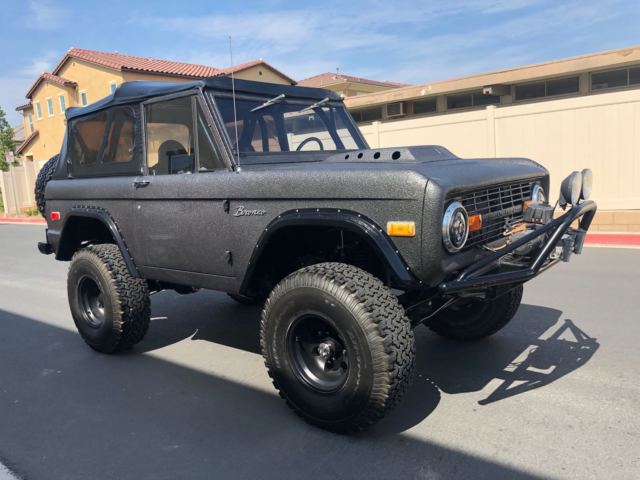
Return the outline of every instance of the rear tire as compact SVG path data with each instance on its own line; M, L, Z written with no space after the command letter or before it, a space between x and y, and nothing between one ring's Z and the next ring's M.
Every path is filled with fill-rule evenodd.
M494 334L503 328L515 315L520 305L523 293L523 286L519 285L503 295L492 300L478 301L471 302L458 308L453 307L444 311L436 316L428 326L431 330L446 338L458 340L477 340Z
M46 162L40 170L37 176L35 184L35 190L34 190L37 207L41 215L46 218L46 208L45 191L47 183L50 181L56 168L59 159L59 155L55 155Z
M131 277L118 246L110 243L85 247L74 254L68 274L68 296L71 312L76 326L84 341L92 348L103 353L112 353L127 349L143 339L148 329L150 321L150 303L148 286L144 279Z
M261 346L266 365L275 387L293 410L311 424L328 430L345 433L356 432L373 424L382 418L399 402L411 383L414 366L415 350L413 331L403 309L389 289L379 280L365 271L350 265L338 263L321 263L298 270L284 279L275 287L264 306L261 323Z

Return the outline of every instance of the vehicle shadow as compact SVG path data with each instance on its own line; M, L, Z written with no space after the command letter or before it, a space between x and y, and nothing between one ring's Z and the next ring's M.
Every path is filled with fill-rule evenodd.
M12 313L0 309L0 459L11 466L23 478L97 479L166 479L259 478L263 479L306 478L414 478L535 479L539 476L511 465L409 435L361 436L352 437L336 435L308 426L285 408L275 393L185 365L184 359L169 360L137 351L124 355L100 355L88 348L73 331ZM252 335L250 325L238 326L237 335L206 330L208 338L246 345L238 336ZM166 320L153 325L168 340L168 331L183 332ZM244 318L243 307L220 306L213 309L237 311L236 317ZM199 327L204 319L194 320L190 314L185 322Z
M374 433L382 435L402 432L420 423L434 411L441 399L441 392L451 394L482 391L490 384L498 383L497 387L477 403L484 405L508 398L549 384L581 367L594 355L599 346L598 341L584 332L570 319L561 319L562 311L524 303L510 324L493 337L474 342L462 342L443 339L423 326L416 329L416 372L414 383L400 406L374 428ZM153 309L154 318L149 334L135 351L150 351L184 339L203 340L259 354L259 333L260 307L251 307L238 304L224 295L208 292L182 297L170 291L154 296Z

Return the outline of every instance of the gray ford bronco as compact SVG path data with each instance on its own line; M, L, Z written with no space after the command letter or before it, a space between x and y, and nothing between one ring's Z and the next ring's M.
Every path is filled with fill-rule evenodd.
M36 188L39 208L47 220L46 241L38 245L40 252L71 261L68 277L68 298L73 319L84 342L99 352L114 353L141 342L150 324L150 294L168 288L185 294L202 288L223 291L238 302L262 305L260 338L265 364L276 388L295 412L314 425L340 432L358 431L381 419L399 401L411 382L415 352L413 329L422 323L441 336L458 340L474 340L496 333L516 314L525 282L581 250L597 205L590 199L591 171L574 172L562 182L558 212L546 201L550 178L544 167L526 158L462 160L441 146L370 148L337 94L327 90L218 78L188 83L124 83L110 96L87 107L67 109L67 134L60 154L49 161L40 173Z

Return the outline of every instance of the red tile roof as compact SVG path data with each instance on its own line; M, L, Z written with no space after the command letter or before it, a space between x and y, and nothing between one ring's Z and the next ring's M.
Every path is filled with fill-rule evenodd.
M21 111L29 109L33 107L33 106L31 102L28 102L28 103L21 105L15 108L16 111Z
M20 154L25 150L29 143L37 137L39 133L38 130L34 130L32 134L27 137L20 146L16 149L16 154Z
M64 78L47 72L43 72L36 80L32 86L26 94L26 98L30 98L33 93L42 81L49 81L57 84L63 86L75 86L76 82Z
M250 68L256 66L261 65L275 72L283 77L293 85L297 83L296 81L275 68L265 61L261 59L257 59L259 60L255 60L230 67L218 70L217 75L229 75L232 73L236 73Z
M75 48L71 48L53 71L55 75L69 58L74 58L122 71L134 71L177 76L192 78L202 78L216 75L219 70L210 66L165 60L129 55L116 52L105 52Z
M407 86L407 84L387 81L380 81L333 72L326 72L299 81L297 85L312 87L320 87L348 82L379 86L392 87L400 87Z

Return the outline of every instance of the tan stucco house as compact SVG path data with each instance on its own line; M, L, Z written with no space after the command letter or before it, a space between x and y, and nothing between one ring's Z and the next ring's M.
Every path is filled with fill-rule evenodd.
M18 149L17 154L28 160L44 161L59 152L65 127L65 110L70 107L88 105L112 93L118 85L124 82L138 80L165 81L187 81L213 76L234 74L236 78L248 79L283 84L295 84L295 81L262 60L257 60L222 69L210 66L136 56L113 52L105 52L75 48L71 48L52 71L42 73L35 81L26 94L28 102L15 110L22 111L25 140Z

